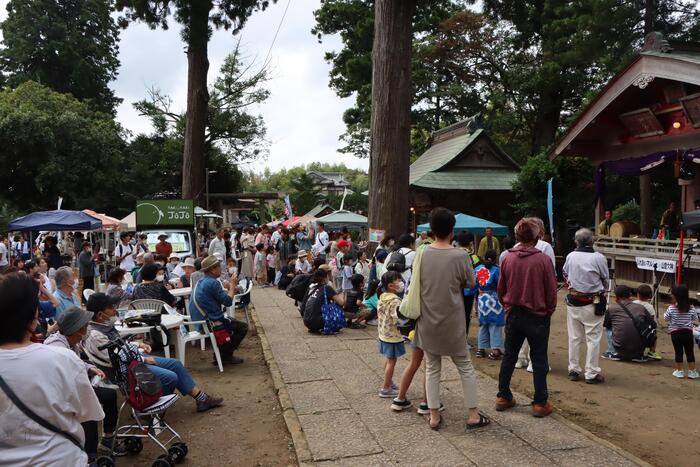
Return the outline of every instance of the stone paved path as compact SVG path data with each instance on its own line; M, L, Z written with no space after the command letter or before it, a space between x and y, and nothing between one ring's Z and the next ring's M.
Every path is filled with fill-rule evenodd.
M383 379L382 359L378 352L375 327L359 330L346 329L336 336L316 336L308 333L290 299L277 289L255 289L253 293L254 318L263 339L263 347L275 381L288 426L292 434L300 463L324 466L382 466L397 465L464 466L624 466L647 465L638 459L557 416L537 420L531 416L528 397L515 395L522 405L503 413L496 412L493 407L497 384L492 378L479 373L478 385L481 410L491 418L492 424L484 429L466 432L464 424L466 415L458 373L452 362L446 359L443 364L442 400L447 408L443 414L445 421L439 433L430 430L427 419L413 409L398 413L390 410L390 399L379 399L377 392ZM422 369L418 372L407 396L416 404L421 400ZM395 377L396 384L409 359L407 355L398 361Z

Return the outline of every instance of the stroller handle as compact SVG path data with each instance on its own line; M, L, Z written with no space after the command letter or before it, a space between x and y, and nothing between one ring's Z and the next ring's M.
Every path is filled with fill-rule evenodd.
M130 337L125 340L121 338L121 337L108 342L98 347L98 350L103 351L101 350L109 349L123 345L130 340L133 336L128 336Z

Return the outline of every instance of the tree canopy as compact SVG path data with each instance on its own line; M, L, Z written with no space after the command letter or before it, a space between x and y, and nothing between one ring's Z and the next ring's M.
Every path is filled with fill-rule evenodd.
M10 0L7 4L7 17L0 25L3 37L0 53L0 69L6 76L7 85L14 87L28 80L36 81L60 93L69 93L81 100L89 99L91 104L101 111L113 113L117 104L121 102L109 87L109 83L116 78L118 67L118 28L111 14L111 2L107 0Z

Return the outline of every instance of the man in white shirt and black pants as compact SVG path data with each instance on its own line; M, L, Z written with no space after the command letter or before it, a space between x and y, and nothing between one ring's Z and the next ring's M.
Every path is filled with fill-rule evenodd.
M315 242L312 248L314 254L318 257L322 258L325 263L326 257L326 249L329 244L329 238L328 234L325 230L325 225L321 222L317 222L317 231Z

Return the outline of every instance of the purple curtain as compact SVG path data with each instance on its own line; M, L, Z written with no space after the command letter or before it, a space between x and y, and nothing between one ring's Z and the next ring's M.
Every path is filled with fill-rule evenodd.
M680 154L683 162L693 163L700 163L700 148L686 150L676 150L660 152L639 158L632 158L603 162L598 166L595 176L596 194L594 203L597 203L598 199L605 200L605 194L606 190L605 181L605 174L607 169L619 175L626 176L638 176L649 173L658 167L669 161L674 161Z

